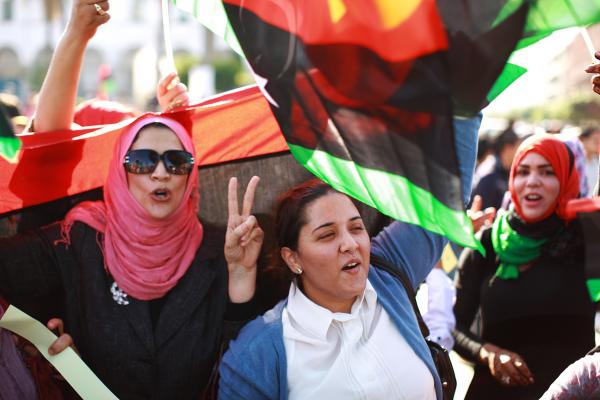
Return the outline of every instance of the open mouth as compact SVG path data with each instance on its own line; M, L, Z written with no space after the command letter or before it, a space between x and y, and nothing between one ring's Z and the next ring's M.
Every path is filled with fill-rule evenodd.
M538 194L529 194L525 196L525 199L529 201L538 201L542 199L542 196Z
M170 192L168 189L160 188L155 190L151 193L152 198L158 201L164 201L168 200L170 196Z
M353 270L358 269L358 268L360 264L359 262L352 262L343 266L342 270L345 271L349 271Z

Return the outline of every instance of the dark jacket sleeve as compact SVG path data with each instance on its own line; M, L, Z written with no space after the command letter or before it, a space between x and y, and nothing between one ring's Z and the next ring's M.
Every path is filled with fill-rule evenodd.
M54 252L53 237L59 238L60 224L54 224L36 231L20 234L10 238L0 239L0 295L18 307L21 304L30 302L53 294L62 287L61 278L56 256Z
M243 303L236 303L228 302L224 318L223 333L223 341L226 345L231 340L235 339L241 329L244 325L258 316L258 303L255 295L250 301Z
M487 257L482 256L478 251L471 249L465 249L462 253L458 265L458 271L455 282L456 288L456 302L454 308L454 312L456 320L456 327L453 333L455 340L455 345L454 350L463 357L472 361L477 361L477 357L480 349L483 344L481 338L471 332L470 328L474 320L480 305L480 300L481 286L486 276L487 264L493 256L493 252L490 246L486 246L490 230L483 231L482 242L487 252Z

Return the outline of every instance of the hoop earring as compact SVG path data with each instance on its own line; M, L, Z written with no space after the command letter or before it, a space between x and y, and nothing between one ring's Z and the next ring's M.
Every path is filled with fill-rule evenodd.
M302 268L301 268L298 264L295 268L296 273L299 275L301 275L303 272Z

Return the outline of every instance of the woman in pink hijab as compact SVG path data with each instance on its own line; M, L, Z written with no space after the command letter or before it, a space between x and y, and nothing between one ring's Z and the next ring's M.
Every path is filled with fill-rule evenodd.
M221 348L254 313L253 298L255 289L256 259L262 243L263 233L251 212L257 177L251 179L244 197L242 212L238 212L237 183L234 177L229 183L229 217L226 235L203 228L197 217L198 203L198 178L193 143L186 129L174 119L150 114L139 118L120 137L115 147L104 191L104 201L82 203L70 211L63 222L36 231L0 241L0 294L10 302L36 316L35 310L27 309L28 304L61 295L62 309L55 312L65 321L65 330L71 334L83 359L116 396L123 399L200 398L214 373L214 366Z

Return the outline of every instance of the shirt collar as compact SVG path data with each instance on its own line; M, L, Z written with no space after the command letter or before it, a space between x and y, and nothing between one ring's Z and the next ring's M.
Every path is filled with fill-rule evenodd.
M370 312L371 315L376 306L377 299L377 295L369 280L367 280L365 290L354 302L351 309L351 313L335 313L315 303L311 300L299 289L295 280L294 280L289 290L287 308L288 312L298 324L313 335L322 340L326 340L326 336L330 326L334 320L342 322L357 318L364 312Z

